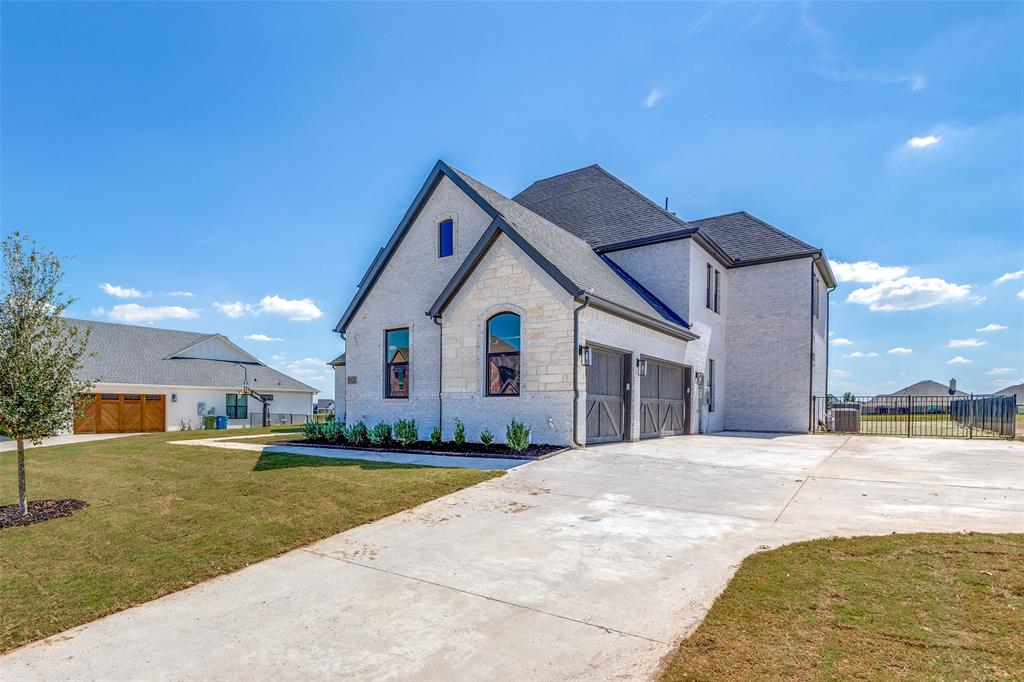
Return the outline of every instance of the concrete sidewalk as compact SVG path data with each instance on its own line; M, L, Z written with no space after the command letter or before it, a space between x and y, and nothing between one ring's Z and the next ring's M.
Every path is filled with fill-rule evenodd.
M760 549L815 537L921 531L1024 531L1024 447L1021 443L828 436L745 437L723 435L675 438L589 448L521 466L496 479L17 650L0 659L0 672L10 679L215 679L574 680L649 679L679 640L695 628L745 555Z
M25 442L26 454L31 448L53 446L104 440L124 437L136 435L141 435L136 433L111 433L107 434L71 434L47 438L39 445ZM16 451L17 447L16 441L12 440L0 440L0 452Z

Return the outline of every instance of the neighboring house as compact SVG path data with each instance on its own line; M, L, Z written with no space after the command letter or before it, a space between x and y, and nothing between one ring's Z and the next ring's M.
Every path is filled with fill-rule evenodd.
M1024 383L1021 384L1013 385L996 392L994 395L1007 396L1015 396L1017 409L1018 412L1024 412Z
M918 398L922 399L913 403L913 411L919 413L925 413L929 411L938 412L948 411L950 397L968 397L967 393L956 389L952 395L949 391L949 386L930 380L923 380L889 394L880 394L864 402L861 409L863 414L906 414L910 409L911 402L905 398Z
M335 401L330 399L318 399L313 408L314 414L333 413L335 406Z
M335 420L342 423L346 421L346 404L344 399L346 382L346 366L345 353L343 353L327 364L333 368L335 376ZM337 396L341 396L340 401Z
M91 327L87 356L83 360L82 378L94 381L94 399L74 425L75 433L159 431L178 430L187 418L194 429L202 426L202 417L212 409L215 415L228 417L230 427L250 424L250 414L261 415L263 407L255 398L238 394L243 384L270 398L270 412L311 415L313 397L317 390L267 366L222 335L68 319L69 324L82 328Z
M336 327L345 339L345 354L335 361L337 409L351 422L413 418L426 428L441 422L448 438L455 418L463 420L472 439L486 428L500 437L513 416L530 425L534 442L582 444L728 429L789 432L809 430L812 396L826 395L828 294L836 285L823 252L743 212L685 223L596 165L536 182L511 200L439 160L390 239L376 257Z

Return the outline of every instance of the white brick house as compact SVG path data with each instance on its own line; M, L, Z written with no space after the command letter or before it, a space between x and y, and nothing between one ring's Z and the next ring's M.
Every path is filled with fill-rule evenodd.
M337 415L350 423L415 418L424 432L439 422L450 439L454 418L463 420L471 439L487 428L500 439L513 416L530 425L535 442L578 445L676 434L734 430L806 432L812 418L811 397L826 392L828 295L836 285L824 253L747 214L740 212L686 223L595 165L537 182L511 200L439 160L390 240L376 257L335 329L345 340L345 353L335 360Z

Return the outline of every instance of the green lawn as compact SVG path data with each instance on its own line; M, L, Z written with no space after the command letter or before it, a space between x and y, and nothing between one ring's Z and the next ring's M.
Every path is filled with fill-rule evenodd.
M903 679L969 680L1020 679L1024 671L1024 534L914 534L822 540L795 544L748 557L697 631L683 643L661 676L661 681L744 679L772 680Z
M209 432L155 434L27 450L29 498L80 498L90 505L67 518L0 530L0 650L6 650L312 542L498 475L493 472L435 468L176 445L168 441L210 436ZM16 453L0 453L0 505L17 501ZM272 429L251 429L245 433L268 432Z

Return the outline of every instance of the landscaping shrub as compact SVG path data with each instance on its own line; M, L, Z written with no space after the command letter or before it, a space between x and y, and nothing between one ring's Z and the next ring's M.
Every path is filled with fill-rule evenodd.
M480 435L479 438L480 442L486 447L489 447L493 443L494 439L493 435L489 429L485 429Z
M524 423L520 422L513 418L512 422L508 426L506 432L506 443L509 448L518 453L525 451L529 447L531 431Z
M375 446L387 446L392 440L392 428L390 424L386 422L378 422L372 429L369 434L370 443Z
M441 445L442 439L442 429L441 425L437 425L432 429L430 438L432 445L437 446Z
M303 427L303 434L306 439L313 442L325 443L346 444L349 440L347 427L343 423L335 422L307 422Z
M407 447L415 443L419 440L418 429L415 419L398 419L394 424L394 438L402 445Z
M352 444L358 446L366 446L369 442L369 432L365 422L359 421L348 431L349 439Z
M462 447L466 441L466 433L464 424L460 419L456 418L454 421L455 428L453 442L458 447Z

